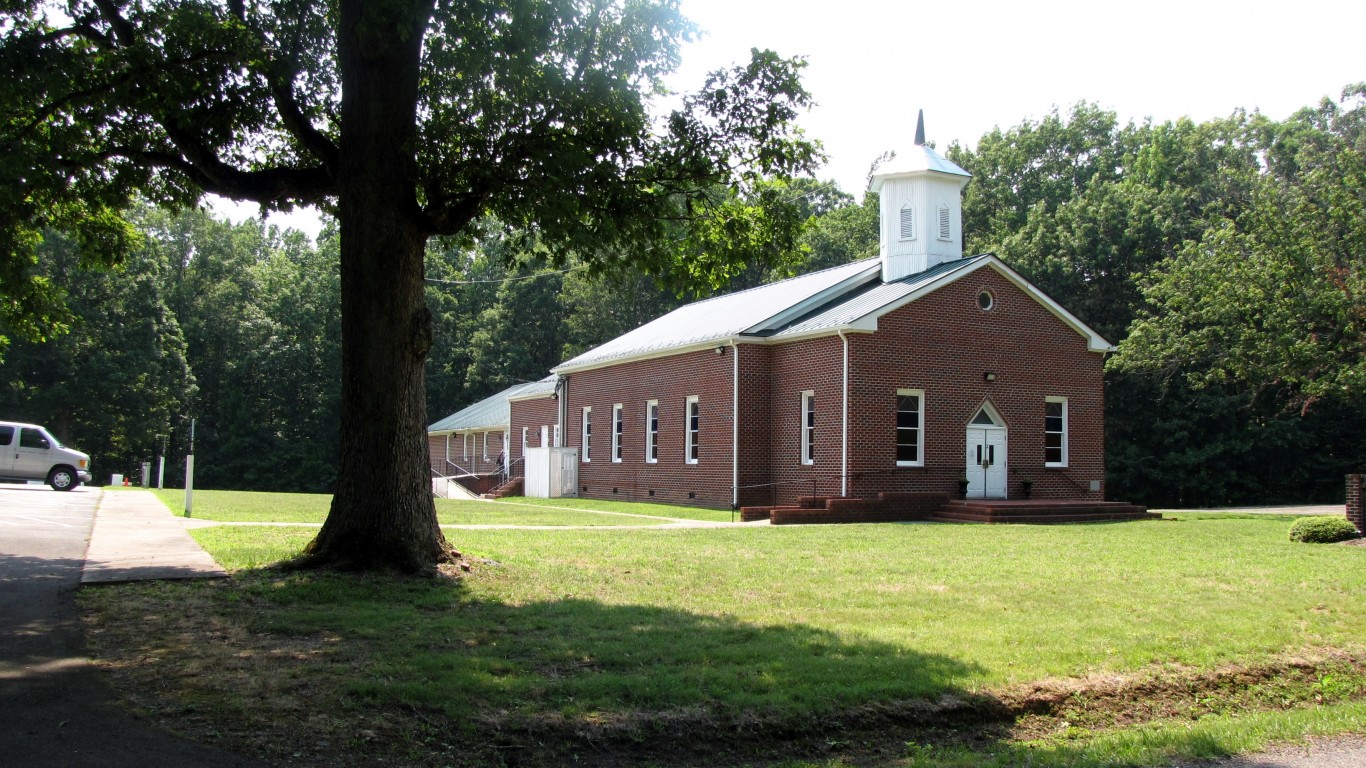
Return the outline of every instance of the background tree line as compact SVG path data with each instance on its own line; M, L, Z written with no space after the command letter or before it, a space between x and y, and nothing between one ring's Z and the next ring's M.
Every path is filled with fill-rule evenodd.
M974 175L964 201L965 252L994 252L1118 346L1107 369L1109 495L1157 505L1332 500L1341 495L1341 474L1366 465L1366 276L1366 86L1359 85L1279 122L1243 111L1214 122L1119 123L1114 114L1087 103L984 135L972 150L953 144L945 154ZM95 458L96 478L130 471L168 435L176 462L187 449L188 417L196 417L196 483L204 487L320 491L333 487L338 440L340 333L337 233L327 227L315 243L298 233L219 221L200 211L169 214L149 207L134 216L140 245L121 270L84 272L70 241L52 232L43 239L36 271L65 297L67 334L37 343L12 337L0 366L0 408L6 416L45 423ZM435 240L428 246L426 295L437 333L425 380L432 420L517 382L541 378L554 364L712 291L667 289L640 273L606 272L553 257L531 237L492 222L477 241ZM734 270L721 287L727 292L877 254L876 199L856 199L827 182L805 180L752 191L791 202L805 223L798 248L777 255L773 266ZM675 269L705 262L708 250L728 248L724 216L713 231L700 234ZM747 237L765 200L720 199L747 223Z

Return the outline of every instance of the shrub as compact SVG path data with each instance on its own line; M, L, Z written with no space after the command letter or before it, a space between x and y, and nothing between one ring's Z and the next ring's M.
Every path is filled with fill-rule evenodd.
M1309 543L1330 543L1355 538L1359 535L1354 525L1344 517L1327 517L1309 517L1298 520L1292 526L1290 530L1290 540Z

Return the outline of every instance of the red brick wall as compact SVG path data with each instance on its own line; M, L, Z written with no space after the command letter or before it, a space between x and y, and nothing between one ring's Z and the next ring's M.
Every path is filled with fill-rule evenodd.
M542 447L540 435L542 426L546 427L547 445L553 444L554 427L558 419L558 400L549 396L542 398L511 401L510 406L510 427L511 459L515 461L523 458L521 442L522 428L528 428L527 446L532 447Z
M841 485L843 342L838 336L804 340L771 347L771 396L767 412L771 433L771 481L775 483L773 504L794 504L800 496L834 496L840 494ZM801 464L801 392L813 390L815 398L815 442L812 465Z
M772 441L771 416L768 412L772 387L772 348L761 345L738 345L741 413L739 435L739 453L741 457L738 469L739 498L741 506L758 506L772 504L775 490L771 473Z
M1366 532L1366 520L1363 516L1363 500L1362 496L1363 484L1363 474L1348 474L1346 478L1346 518L1356 526L1358 532Z
M1021 478L1033 479L1033 498L1104 499L1103 354L1087 351L1087 340L994 270L984 268L881 318L876 334L851 334L851 495L871 496L880 491L954 491L965 468L965 428L984 402L991 402L1007 425L1007 497L1021 497ZM895 467L895 393L898 388L924 389L924 468ZM1068 397L1068 468L1044 468L1044 403L1048 396ZM982 312L976 300L983 288L994 295L994 307ZM1101 481L1101 491L1090 492L1091 480ZM985 381L987 371L996 373L996 381Z
M591 498L650 501L723 508L730 506L732 495L732 368L734 351L727 346L720 356L711 349L650 360L632 362L568 375L566 445L582 449L582 408L591 405L593 433L591 461L578 464L580 495ZM699 397L700 418L699 459L697 464L685 463L685 398L695 395ZM658 463L650 464L644 460L646 402L653 399L659 402ZM611 461L612 406L623 403L623 458L619 464Z
M965 467L965 426L984 402L991 402L1007 425L1008 497L1020 498L1022 478L1033 479L1033 498L1104 499L1102 354L1086 351L1087 340L990 268L981 270L882 318L875 334L850 334L849 495L871 497L880 492L954 492ZM580 464L580 493L585 496L727 507L731 502L732 348L720 356L709 350L618 365L569 375L565 445L581 447L582 407L593 406L593 461ZM843 340L834 335L777 345L739 346L741 403L739 480L741 506L794 504L799 496L838 495L841 487ZM900 387L925 390L925 468L895 467L895 393ZM1044 467L1044 398L1068 398L1068 467L1060 469ZM701 405L701 457L697 466L684 463L684 401L696 394ZM809 389L816 397L816 438L813 465L801 464L800 394ZM659 463L644 462L645 403L655 398L660 406ZM514 445L525 424L554 423L554 410L532 412L547 400L513 403ZM624 404L623 462L611 462L612 406ZM988 313L979 309L976 298L983 288L992 291L996 303ZM987 370L998 376L992 383L983 379ZM1092 480L1101 482L1101 491L1090 491Z

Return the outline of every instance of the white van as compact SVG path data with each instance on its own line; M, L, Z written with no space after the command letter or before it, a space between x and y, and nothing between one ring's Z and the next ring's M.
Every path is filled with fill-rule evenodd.
M88 454L63 447L48 431L39 425L0 421L0 481L16 481L43 480L55 490L68 491L80 484L91 480Z

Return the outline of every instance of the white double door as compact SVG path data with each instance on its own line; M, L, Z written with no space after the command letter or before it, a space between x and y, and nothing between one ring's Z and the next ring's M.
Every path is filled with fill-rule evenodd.
M1005 499L1007 490L1007 430L998 426L987 427L972 425L967 428L965 474L968 479L967 498Z

